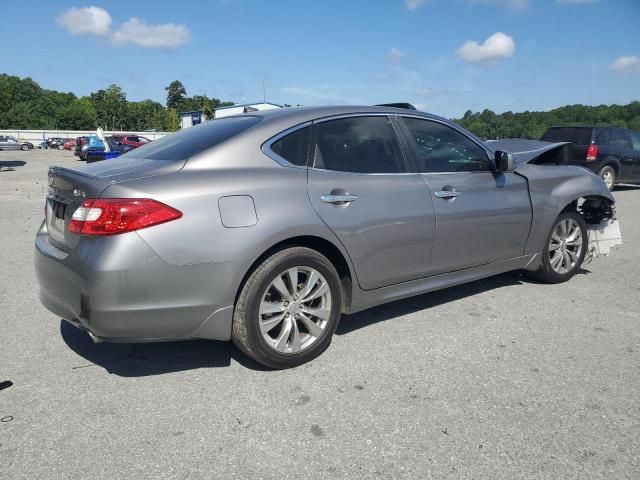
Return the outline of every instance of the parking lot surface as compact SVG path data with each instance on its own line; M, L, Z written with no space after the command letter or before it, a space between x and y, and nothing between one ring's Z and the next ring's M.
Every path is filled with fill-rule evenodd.
M42 220L49 164L72 166L79 163L69 151L0 152L0 200L1 264L0 291L0 381L11 380L15 385L0 391L0 479L71 478L245 478L249 479L370 478L639 479L640 471L640 187L620 187L615 193L624 242L610 257L594 259L569 283L558 285L539 284L516 272L393 303L343 318L331 347L318 360L288 371L266 371L227 343L207 341L137 345L93 344L89 337L45 310L39 303L32 263L33 238Z

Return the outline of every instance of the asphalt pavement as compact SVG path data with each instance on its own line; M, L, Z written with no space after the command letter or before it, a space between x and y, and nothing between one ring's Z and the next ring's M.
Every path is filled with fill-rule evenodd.
M401 301L343 318L330 349L312 363L287 371L266 371L228 343L207 341L137 345L93 344L86 334L65 323L40 306L32 263L34 236L42 220L49 164L78 165L71 152L48 151L0 152L0 381L11 380L13 385L0 391L0 479L105 478L313 479L317 478L472 479L640 479L640 187L620 187L615 193L624 242L609 257L595 259L567 284L553 285L540 284L516 272Z

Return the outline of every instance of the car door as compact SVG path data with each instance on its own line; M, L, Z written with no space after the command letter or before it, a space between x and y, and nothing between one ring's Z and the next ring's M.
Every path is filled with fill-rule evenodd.
M640 182L640 133L632 131L629 131L630 138L632 145L633 152L634 158L634 162L631 174L629 181Z
M312 145L312 163L308 171L308 192L313 208L344 245L353 263L360 286L368 290L428 276L430 253L434 243L435 223L433 203L420 175L408 172L406 162L393 123L387 115L358 115L320 121L315 123Z
M635 160L635 155L629 135L626 129L620 128L611 128L611 133L609 143L615 155L618 156L620 167L618 174L618 181L632 180Z
M530 228L532 214L526 180L517 174L496 172L487 150L473 138L443 122L408 116L401 119L413 150L418 170L432 191L436 217L436 238L431 260L431 274L438 274L495 262L523 255Z
M8 150L17 150L21 148L21 145L19 141L13 137L7 136L6 141L3 148L7 149Z

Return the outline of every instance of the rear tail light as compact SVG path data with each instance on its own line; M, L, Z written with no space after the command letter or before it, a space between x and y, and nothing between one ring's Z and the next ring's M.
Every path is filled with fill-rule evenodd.
M595 144L590 144L587 149L586 156L586 161L595 161L597 160L598 152L598 146Z
M158 201L150 199L129 199L105 198L103 199L85 199L82 205L74 213L68 228L71 233L89 236L105 236L125 233L153 226L181 218L181 212Z

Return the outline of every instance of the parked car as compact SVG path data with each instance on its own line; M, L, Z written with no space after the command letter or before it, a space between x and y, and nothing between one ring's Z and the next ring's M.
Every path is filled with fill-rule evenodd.
M598 127L571 126L567 127L550 127L540 139L544 141L557 142L571 142L573 146L573 154L569 161L570 164L583 166L602 177L609 190L612 190L617 183L640 183L640 133L620 127Z
M68 150L73 150L76 144L76 140L75 139L71 139L69 140L63 144L63 149Z
M145 137L136 135L127 135L117 134L111 136L113 141L123 145L129 145L135 147L139 147L151 142L152 141Z
M46 142L47 148L57 149L61 150L64 149L64 143L68 142L71 138L56 137L52 137L54 138L47 138Z
M89 145L82 146L81 154L81 158L85 160L87 163L91 163L108 159L115 158L115 156L109 155L105 155L105 150L104 146L97 147ZM105 137L105 139L109 145L109 152L118 152L118 156L136 148L134 145L121 143L111 136Z
M83 146L87 144L88 140L88 136L80 136L76 138L76 142L73 151L75 156L79 156L81 160L84 160L81 155L81 151Z
M34 149L34 144L30 142L24 141L19 140L12 136L0 135L0 150L21 150L25 151L29 150Z
M452 122L435 116L395 107L337 107L296 108L255 112L210 121L159 139L115 159L75 168L50 167L46 217L35 239L35 262L42 303L57 316L88 332L95 341L136 342L200 338L230 340L256 361L273 368L287 368L309 361L328 348L342 313L354 313L376 305L521 268L550 283L566 282L579 270L589 248L588 229L595 228L615 234L614 199L601 179L579 167L535 164L541 156L565 144L543 144L537 151L500 152Z

